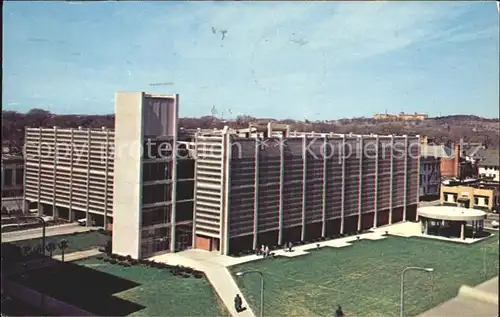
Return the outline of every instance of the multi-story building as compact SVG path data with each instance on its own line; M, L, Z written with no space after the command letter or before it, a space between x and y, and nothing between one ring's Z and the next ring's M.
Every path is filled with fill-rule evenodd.
M69 220L86 219L88 225L103 226L113 230L113 252L139 258L186 248L191 245L194 183L194 159L188 151L189 141L177 138L178 95L153 95L140 93L116 93L116 129L96 129L26 128L25 177L26 181L25 200L31 209L38 209L39 213Z
M440 171L440 158L431 156L421 156L420 161L420 178L419 185L420 183L419 191L420 199L438 199L440 195L441 174Z
M194 163L185 144L179 145L178 130L178 113L179 99L178 95L153 95L140 92L117 93L115 97L115 140L113 206L115 211L113 227L113 252L122 255L129 255L135 258L142 258L165 252L171 252L191 245L193 209L194 171Z
M499 150L491 149L486 149L480 152L481 157L478 163L478 173L480 177L488 178L496 182L500 182L500 163L499 161L500 157Z
M419 137L401 136L350 135L287 132L286 128L277 133L270 124L267 129L254 128L248 131L233 131L227 129L197 134L195 142L196 159L195 204L193 241L196 248L218 251L222 254L230 254L247 249L254 249L261 245L281 245L290 241L301 241L344 233L349 233L397 222L415 219L419 193Z
M52 128L27 128L25 139L25 201L30 205L30 209L37 209L40 215L49 215L71 221L79 219L87 219L87 223L106 227L112 223L113 213L113 175L114 131L106 129L63 129L55 127Z
M458 206L483 210L490 211L494 210L499 201L499 190L498 186L482 184L478 181L474 183L464 184L457 183L455 184L441 185L441 191L440 200L443 205Z
M1 198L12 197L19 197L23 195L24 173L24 167L23 160L22 156L18 155L14 155L2 154L1 161Z

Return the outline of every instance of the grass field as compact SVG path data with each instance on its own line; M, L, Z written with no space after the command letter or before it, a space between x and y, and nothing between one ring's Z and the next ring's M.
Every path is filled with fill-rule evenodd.
M65 251L66 255L68 253L87 250L94 248L100 247L105 245L107 241L111 239L111 237L100 233L96 231L89 232L79 232L72 234L61 235L53 236L46 237L46 243L52 241L56 243L56 244L63 239L65 239L69 242L68 247ZM31 246L42 243L42 238L33 239L11 242L10 243L21 247L26 245ZM58 248L54 251L54 255L60 254L61 250Z
M169 270L145 267L141 265L126 267L111 264L95 258L90 258L70 263L66 263L29 272L26 278L18 277L21 283L43 292L46 294L101 316L228 316L222 308L210 284L206 279L184 278L172 275Z
M408 266L432 267L435 271L431 273L408 271L405 275L405 315L412 316L419 314L456 295L460 286L464 284L473 286L498 275L498 236L493 236L482 242L472 245L465 245L428 239L392 237L377 241L364 240L355 243L351 246L337 249L327 247L296 258L281 258L261 260L240 265L230 268L234 275L236 271L254 269L263 272L265 280L265 316L332 316L337 304L341 305L346 315L350 317L359 316L399 316L400 284L401 271ZM259 312L260 278L255 275L235 278L254 311Z

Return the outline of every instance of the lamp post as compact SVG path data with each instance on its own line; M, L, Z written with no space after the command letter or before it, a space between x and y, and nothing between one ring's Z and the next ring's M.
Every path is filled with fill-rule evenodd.
M264 299L264 278L263 273L257 270L251 270L247 271L241 271L236 273L236 276L241 277L247 274L255 273L260 275L261 281L260 308L260 317L263 317Z
M407 271L412 270L422 271L427 272L433 272L434 270L433 268L413 267L406 267L401 273L401 281L400 300L400 317L404 317L404 275Z

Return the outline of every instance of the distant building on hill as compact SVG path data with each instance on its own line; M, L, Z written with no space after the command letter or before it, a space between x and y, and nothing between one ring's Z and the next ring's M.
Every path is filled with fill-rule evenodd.
M428 115L426 114L421 114L417 113L411 114L407 114L403 112L402 112L398 114L387 114L389 113L381 114L375 114L374 117L375 120L424 120L428 119Z

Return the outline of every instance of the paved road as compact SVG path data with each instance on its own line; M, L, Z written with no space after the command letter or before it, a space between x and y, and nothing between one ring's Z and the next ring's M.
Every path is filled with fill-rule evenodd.
M11 232L2 233L2 242L11 242L32 239L41 237L42 233L42 228L31 229ZM100 229L97 227L84 227L77 224L71 223L73 224L68 224L56 226L46 227L46 236L53 236L58 235L69 234L77 232L84 232L89 231L93 229Z
M418 204L418 206L422 207L429 206L436 206L440 204L440 200L435 200L433 201L420 201Z
M2 198L1 203L2 206L4 206L8 209L18 209L23 208L23 198L22 196L20 197L14 197Z
M488 228L492 228L492 221L500 222L499 219L500 218L498 214L488 213L488 217L487 218L484 222L484 227Z

